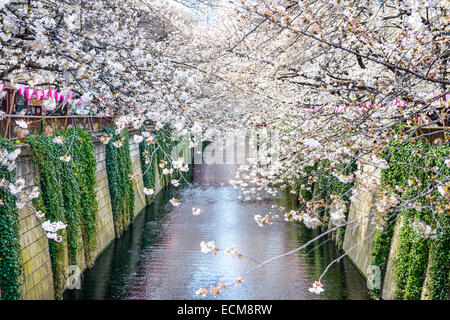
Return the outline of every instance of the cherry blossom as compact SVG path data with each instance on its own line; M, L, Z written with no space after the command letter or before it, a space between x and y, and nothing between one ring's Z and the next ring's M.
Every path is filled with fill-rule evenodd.
M312 287L308 289L311 292L316 294L320 294L324 291L322 283L319 281L315 281Z
M143 191L145 195L153 195L154 193L154 189L148 188L144 188Z
M378 229L385 225L388 211L401 214L401 207L417 205L405 201L400 195L407 187L398 185L390 190L379 190L381 185L374 171L348 173L345 169L354 162L358 167L371 166L378 170L386 170L391 166L382 156L393 140L407 144L421 134L420 126L448 128L448 34L448 7L444 1L424 1L412 0L385 2L358 0L253 1L249 0L218 0L208 7L214 12L215 22L207 24L178 1L139 0L73 1L55 7L54 1L4 1L0 2L0 49L2 56L0 67L1 80L8 82L26 95L25 88L75 94L66 103L80 114L111 118L117 135L127 128L142 133L132 136L135 143L144 141L158 148L157 131L167 126L187 137L190 148L201 142L201 135L212 140L226 139L226 131L230 129L248 130L251 145L260 144L255 156L239 168L230 184L241 191L238 199L257 201L276 196L278 190L295 190L299 178L303 176L302 190L311 191L310 185L318 180L317 174L308 170L323 159L329 164L326 169L336 180L350 186L346 195L352 202L362 195L357 187L378 190L376 205L369 217ZM348 222L345 217L349 204L342 196L318 201L319 194L308 201L299 196L299 208L291 211L275 208L286 223L301 223L314 230L325 223L316 213L318 209L329 209L332 224L337 227ZM17 206L22 207L37 193L24 190L23 181L10 182L1 180L0 185L18 197ZM158 164L164 175L190 170L183 158L166 155ZM432 204L450 197L448 177L443 182L431 180L426 193L438 195ZM1 149L0 164L13 172L19 154ZM260 227L270 227L278 215L263 211L253 218ZM47 97L43 102L47 112L58 112L62 105ZM214 242L203 242L202 251L217 252ZM317 280L309 291L320 294L325 289ZM17 126L27 132L29 125L26 120L16 120ZM217 296L226 286L211 286L210 292ZM432 231L417 222L416 228L431 236ZM107 145L113 137L103 134L98 139ZM426 168L440 177L444 168ZM409 187L421 186L417 179L408 179ZM60 235L49 231L50 238L60 242ZM150 165L155 158L147 152L145 162ZM118 149L124 144L122 139L112 142ZM56 136L53 141L58 144L64 144L62 137ZM71 162L69 151L60 161ZM424 157L420 149L412 152L416 157ZM406 131L398 132L396 126L406 125ZM144 194L151 195L156 191L144 188ZM442 159L446 168L450 167L450 159ZM171 205L179 206L179 200L172 198ZM208 290L200 289L197 294L206 295ZM180 181L172 179L171 183L177 187ZM9 116L0 112L0 119ZM193 215L201 210L193 208Z
M56 136L53 140L54 143L57 144L62 145L64 141L64 138L61 136Z
M70 162L71 160L71 156L70 156L66 154L66 155L61 156L59 159L64 162Z
M205 242L207 241L203 241L200 243L201 251L202 253L206 254L211 252L214 255L216 255L218 251L218 249L214 242L215 241L211 241Z

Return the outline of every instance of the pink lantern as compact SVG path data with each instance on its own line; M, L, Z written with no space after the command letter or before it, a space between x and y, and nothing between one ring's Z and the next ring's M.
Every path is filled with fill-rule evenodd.
M32 97L34 90L32 89L28 89L30 88L26 89L26 96L29 101Z

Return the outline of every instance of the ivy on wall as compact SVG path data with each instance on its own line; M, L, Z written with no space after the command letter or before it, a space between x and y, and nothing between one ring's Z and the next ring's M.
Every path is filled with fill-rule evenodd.
M1 299L6 300L16 300L21 298L21 286L23 271L23 267L20 255L19 226L19 213L16 206L16 197L12 195L4 188L0 188L0 198L1 202L0 207L0 277ZM0 166L0 180L4 179L11 182L15 183L15 178L13 173L9 171L4 167ZM6 139L0 138L0 149L6 149L9 153L15 149L12 143Z
M314 187L315 194L319 195L321 199L328 199L332 195L339 195L343 197L343 200L348 200L349 198L348 191L352 188L353 184L351 183L344 183L340 181L334 176L331 173L330 162L327 160L323 160L318 163L317 170L317 180ZM356 166L354 162L347 164L341 164L338 168L344 175L348 175L356 170Z
M416 201L422 206L422 210L410 208L404 209L399 213L401 226L399 232L399 248L394 261L395 265L395 282L396 288L395 299L421 299L428 263L430 263L430 290L432 299L447 299L449 284L450 254L450 225L448 215L438 213L436 217L440 224L439 228L428 206L431 202L423 196ZM403 200L412 199L426 190L429 183L450 175L450 169L444 165L443 160L448 156L450 149L449 145L432 145L422 139L417 141L401 144L393 142L386 153L390 167L382 172L382 184L393 189L397 186L402 187L403 191L397 191ZM377 233L373 250L373 263L381 267L384 277L393 231L392 225ZM414 231L411 224L414 221L420 221L438 230L436 237L431 239L425 239ZM436 176L430 171L425 168L443 168L442 176ZM432 195L440 203L445 201L436 191Z
M412 219L418 215L414 210L409 210L405 213L404 228L403 227L400 232L399 239L401 245L399 253L405 256L397 260L402 262L397 264L396 277L397 288L396 290L395 299L416 300L420 299L426 274L429 244L430 240L425 240L418 234L412 230L411 225Z
M95 188L95 173L96 159L93 151L94 147L88 132L82 129L70 129L55 134L64 137L64 142L60 144L54 143L53 138L42 135L32 135L27 137L26 142L31 146L33 160L39 172L38 181L41 191L40 197L35 202L35 206L40 210L46 213L47 218L53 221L61 221L67 224L66 231L62 233L63 242L50 241L49 243L55 289L55 295L57 299L61 298L65 286L66 256L65 246L67 245L69 264L80 265L84 254L88 264L93 264L93 254L95 247L97 206ZM67 153L72 157L71 161L65 162L60 160L61 156Z
M71 147L71 153L75 169L74 174L78 183L80 199L81 227L84 247L88 265L92 266L94 262L94 254L96 247L96 243L97 225L96 221L98 206L95 189L96 185L96 157L94 153L94 148L91 135L85 130L69 129L61 133L70 141L70 137L75 136L75 142Z
M63 189L62 182L60 177L62 164L59 158L63 152L62 148L51 141L48 137L41 135L27 136L26 142L31 146L33 160L39 172L38 181L41 191L40 196L35 202L36 209L45 212L47 218L52 221L61 221L67 225L67 219L65 219ZM64 241L66 241L67 234L69 227L60 233L63 238L63 242L49 241L49 247L54 280L55 294L56 298L60 298L64 287L64 276L65 272L64 268L65 262Z
M61 232L63 242L50 241L49 245L56 298L61 299L65 285L65 269L68 264L80 264L83 254L88 264L92 266L95 251L97 202L95 190L96 180L96 161L91 137L87 131L78 129L70 129L57 133L53 138L42 135L29 135L25 141L31 146L33 161L38 173L36 177L41 190L39 198L34 200L35 209L45 212L48 219L54 221L61 221L67 224L67 229ZM132 181L129 177L132 171L128 140L129 136L126 130L120 135L116 135L113 129L105 128L105 132L114 138L107 147L106 161L116 234L120 236L133 217L134 207L134 193ZM3 204L0 208L0 285L3 299L20 299L21 277L23 273L20 257L18 214L15 204L16 198L0 190L0 194ZM164 175L158 164L160 160L165 160L170 168L170 158L173 148L177 142L171 139L171 130L167 129L157 131L156 138L161 150L157 151L151 165L155 166L144 175L144 187L155 188L156 168L160 171L163 186L170 180L169 175ZM147 150L152 154L156 145L149 145L144 141L140 145L141 152ZM0 178L4 177L11 181L13 178L9 172L0 167ZM0 140L0 146L13 148L12 144L6 140ZM68 152L71 160L67 162L61 161L60 157ZM64 137L62 145L53 141L55 136ZM123 140L122 146L118 148L112 142ZM171 178L181 178L180 172L175 171ZM191 171L184 173L186 179L190 182ZM146 170L148 165L144 162L142 168Z
M449 286L450 280L450 216L448 215L442 215L437 218L441 226L437 231L436 239L433 240L430 247L429 259L431 279L430 284L430 288L428 288L431 294L431 299L436 300L444 300L448 299Z
M380 268L381 275L380 280L381 283L384 283L384 276L385 276L388 259L395 227L395 219L396 215L388 214L389 218L390 217L386 223L386 226L382 229L377 230L373 241L372 254L372 265L377 266ZM379 297L381 294L381 288L379 289L373 289L372 293L375 297Z
M134 203L135 197L132 180L128 176L132 174L132 168L129 147L129 135L127 129L123 130L120 135L116 135L115 130L110 128L104 127L104 132L112 137L111 142L106 145L106 166L108 177L110 195L113 214L114 225L116 236L120 237L126 229L134 216ZM116 147L113 143L118 143L122 142L120 147Z

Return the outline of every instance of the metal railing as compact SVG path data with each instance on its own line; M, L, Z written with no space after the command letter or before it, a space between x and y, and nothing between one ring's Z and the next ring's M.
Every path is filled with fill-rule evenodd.
M449 132L449 127L435 126L437 127L427 126L422 126L415 128L409 126L405 127L410 130L415 130L414 136L418 137L422 137L432 144L440 144L445 143L448 138L445 134Z
M28 134L32 134L43 133L47 135L52 135L58 131L70 128L83 128L90 132L94 132L101 131L106 126L110 127L114 124L112 118L108 117L86 116L36 116L8 115L0 120L0 135L11 140L23 138ZM18 122L22 120L26 122L28 127L27 129L21 128Z

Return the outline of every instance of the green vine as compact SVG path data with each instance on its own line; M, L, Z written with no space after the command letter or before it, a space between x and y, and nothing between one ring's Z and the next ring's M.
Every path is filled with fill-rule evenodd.
M123 130L120 135L116 135L114 129L108 128L104 128L105 133L113 137L106 147L106 163L113 216L115 232L117 237L120 237L133 219L134 215L134 200L135 196L132 181L129 176L132 174L132 168L129 147L129 135L127 130ZM119 147L114 146L114 142L119 142L122 141L122 145Z
M430 250L430 261L429 259L431 278L431 299L436 300L446 300L448 297L450 279L450 216L448 215L438 217L438 220L442 227L437 230L436 239L432 242Z
M344 183L340 181L334 176L331 173L330 162L327 160L323 160L318 163L316 171L317 179L314 185L314 189L315 195L319 196L321 200L322 199L329 199L330 195L338 195L343 197L343 200L348 200L349 196L347 192L352 188L353 184L351 183ZM356 170L356 166L354 163L349 164L340 164L337 169L341 171L344 175L348 175Z
M60 175L62 170L59 158L63 153L61 147L52 142L48 137L42 135L28 136L26 142L31 145L33 160L38 170L39 174L38 178L41 192L39 197L35 205L37 209L45 212L47 218L52 221L61 221L67 224L67 219L65 218L63 194L63 188ZM66 231L62 230L60 234L63 238L62 242L49 241L49 247L54 280L55 296L60 298L64 289L64 276L65 272L64 268L65 262L64 242L66 238Z
M54 143L53 138L42 135L27 136L26 142L31 146L33 159L39 173L38 179L41 191L40 198L35 202L35 206L44 212L51 221L61 221L67 224L66 232L62 232L63 241L58 243L54 241L49 242L51 260L54 279L56 298L61 298L65 285L65 246L67 242L69 264L81 265L84 254L89 265L93 263L92 255L95 249L97 208L95 186L95 170L96 162L90 135L84 129L70 129L55 134L64 137L64 142L60 144ZM71 160L67 162L61 161L60 157L66 154L71 155Z
M4 188L0 188L0 199L2 203L0 206L0 277L1 299L6 300L17 300L21 298L21 290L23 270L20 254L19 227L19 213L16 206L16 197L12 195ZM0 181L3 179L13 183L16 181L13 173L7 170L8 169L0 165ZM11 142L0 137L0 149L6 149L9 153L15 149Z
M372 265L380 267L381 275L380 282L383 283L390 251L393 236L395 227L394 221L395 216L387 221L387 226L383 229L377 230L373 241L372 254ZM376 297L380 297L381 292L381 288L379 289L373 289L372 294Z
M430 209L425 206L430 206L430 200L422 197L415 202L425 207L421 210L405 209L399 213L400 219L397 223L401 223L398 240L400 244L397 255L394 260L396 289L394 297L398 299L420 299L426 276L428 262L430 261L432 299L446 299L448 294L448 283L450 259L449 240L449 220L445 213L437 214L437 218L440 222L439 229ZM422 139L406 143L393 142L385 154L390 165L388 169L382 171L382 185L393 190L397 187L403 188L396 190L404 201L416 197L428 188L429 183L437 181L450 174L450 170L444 166L443 160L448 156L450 149L448 145L432 145ZM388 258L393 231L393 226L390 226L376 234L373 252L373 263L381 267L383 278ZM424 239L414 231L411 225L412 221L419 221L429 225L437 230L437 236L432 239ZM436 191L430 195L436 199L435 203L439 204L445 201ZM441 176L434 176L433 172L427 168L444 168Z
M313 197L315 183L309 184L308 181L308 177L314 169L315 170L316 170L318 163L317 163L313 166L309 166L304 169L305 174L300 177L297 181L297 187L299 195L306 201L310 201Z
M71 147L71 153L75 169L74 174L78 183L80 199L83 199L80 203L81 223L81 227L84 247L86 251L87 265L92 266L95 258L93 255L96 249L96 244L97 224L96 220L98 208L95 189L96 185L96 157L94 153L94 147L91 136L86 130L79 130L69 129L62 133L68 139L74 135L76 140Z

